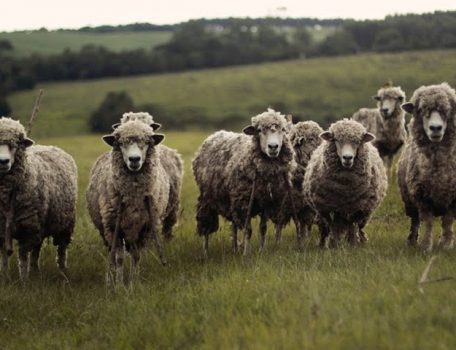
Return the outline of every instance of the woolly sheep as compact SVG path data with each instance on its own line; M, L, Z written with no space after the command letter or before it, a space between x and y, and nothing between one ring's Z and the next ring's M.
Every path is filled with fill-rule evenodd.
M310 206L302 190L304 177L312 152L323 142L319 136L324 131L316 122L310 121L305 121L292 125L290 129L289 138L294 151L294 157L297 164L293 169L291 174L292 182L291 198L287 198L283 208L279 212L279 223L276 227L276 240L280 241L282 228L293 218L295 223L297 234L298 247L301 248L302 240L307 234L314 220L315 214L313 210ZM266 230L266 222L260 222L260 229Z
M373 96L377 103L377 108L373 109L363 108L353 114L352 119L359 122L365 126L367 131L375 135L375 139L373 144L378 150L387 168L389 176L391 173L393 159L407 139L407 132L405 126L405 114L400 106L405 100L405 94L401 87L393 87L391 83L378 90L377 95Z
M140 120L132 120L120 125L109 135L104 136L103 140L113 149L98 158L91 170L90 181L86 195L88 207L91 218L111 252L111 272L115 269L115 282L123 282L123 265L124 245L132 258L132 278L138 273L138 264L140 257L140 250L145 244L147 239L152 238L157 249L162 265L166 262L158 235L158 229L161 224L164 237L170 239L172 228L176 221L179 205L179 196L182 180L182 161L180 156L176 151L165 148L159 144L165 139L163 134L155 134L152 128Z
M53 243L57 248L57 265L63 272L66 268L66 255L67 247L71 241L75 220L77 188L77 170L76 165L72 157L57 147L49 146L32 146L34 142L27 137L24 127L17 121L3 117L0 121L0 243L2 259L1 265L3 273L7 275L8 265L8 256L12 254L12 239L16 239L18 243L19 257L19 272L22 279L27 278L30 271L37 272L39 268L39 256L42 243L46 237L52 237Z
M237 230L241 228L244 232L244 255L248 255L250 251L251 225L251 218L259 214L264 221L276 218L284 200L291 187L290 174L293 158L293 151L287 137L287 130L289 122L285 116L269 108L267 111L252 118L251 125L243 129L243 134L224 131L220 131L208 137L196 153L192 165L193 171L200 193L198 200L196 217L197 223L197 233L204 237L204 247L206 255L208 250L208 236L218 229L218 214L232 223L232 250L237 251ZM262 231L260 237L263 248L266 232Z
M377 150L371 143L376 137L370 133L358 122L346 118L331 125L329 129L321 134L322 139L326 141L317 148L312 155L304 179L304 190L312 206L319 216L321 236L320 246L325 248L328 235L331 233L331 242L333 246L337 246L342 234L346 232L348 240L352 245L358 241L357 233L358 229L362 239L364 235L363 230L370 218L374 210L381 202L386 195L387 179L385 168Z
M407 240L412 246L417 244L420 222L424 223L424 234L422 245L425 251L430 252L433 246L432 229L433 221L435 216L442 216L442 234L440 243L445 248L452 248L454 243L453 223L456 210L456 93L446 82L439 85L423 86L415 91L410 101L403 105L404 110L413 115L409 125L410 137L399 160L398 171L398 182L406 213L411 219L410 233Z

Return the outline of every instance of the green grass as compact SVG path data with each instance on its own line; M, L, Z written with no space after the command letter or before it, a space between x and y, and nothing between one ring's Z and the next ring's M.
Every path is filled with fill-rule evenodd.
M83 46L89 44L100 45L114 51L129 50L141 48L149 49L165 42L171 38L172 32L124 32L102 33L88 33L72 31L53 31L49 32L41 31L33 31L31 32L6 32L0 33L0 40L3 39L9 40L14 46L14 54L18 56L25 56L34 53L45 55L56 54L61 53L64 49L69 48L73 50L78 50Z
M404 88L408 96L420 85L448 81L451 85L456 85L456 50L443 51L413 52L394 54L368 54L331 58L320 58L180 73L79 82L41 84L37 87L45 90L39 120L34 131L35 135L50 136L79 134L88 132L87 119L109 91L125 90L132 96L136 104L153 103L177 119L184 119L191 108L210 118L225 120L235 116L244 118L246 124L250 117L265 110L269 105L303 119L312 119L323 123L350 115L360 107L375 106L371 96L376 93L377 89L390 79ZM16 117L26 120L30 114L37 90L15 93L9 99ZM231 129L239 129L243 125L229 124ZM156 115L158 121L161 115Z
M455 349L456 296L454 280L426 285L420 292L417 283L430 258L405 245L407 226L395 182L391 186L387 198L376 214L367 230L371 241L364 247L322 251L317 248L317 233L314 228L311 241L304 253L296 251L293 227L286 228L283 242L278 246L272 243L272 230L270 226L266 252L257 254L258 234L254 229L254 253L250 259L230 253L229 230L226 224L211 238L208 262L203 262L201 244L195 236L194 210L197 192L190 168L191 156L206 135L202 133L167 133L166 144L178 148L185 158L185 173L180 224L175 233L175 239L165 247L170 265L166 268L160 267L153 249L147 250L142 258L140 281L131 289L121 290L115 295L107 291L104 284L106 256L102 243L86 212L83 194L87 184L89 168L97 156L107 149L98 136L41 139L42 143L58 145L74 155L79 167L80 200L75 236L69 252L69 283L64 283L54 263L55 252L51 245L45 247L41 263L42 274L24 287L20 285L14 255L12 281L0 286L0 348L5 349L141 349L145 348L260 349ZM437 258L430 272L429 278L454 276L455 252L436 251Z

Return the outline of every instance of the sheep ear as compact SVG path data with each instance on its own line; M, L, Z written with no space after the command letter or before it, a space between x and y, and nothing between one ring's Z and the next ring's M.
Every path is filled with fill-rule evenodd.
M116 139L114 135L104 135L102 138L105 143L112 147L113 147Z
M332 142L334 140L334 136L330 131L326 131L322 133L318 136L322 139L328 142Z
M112 129L114 130L118 128L121 124L122 123L116 123L112 125Z
M256 135L257 133L256 129L254 128L256 127L249 125L251 126L248 126L243 129L243 133L247 135Z
M157 123L153 122L155 123L150 124L151 128L155 131L158 131L162 126L161 124Z
M375 95L373 95L372 98L373 100L380 101L381 99L379 96Z
M23 144L25 148L32 146L34 143L34 141L32 139L28 138L24 138L22 142L22 144Z
M364 143L371 142L375 140L375 135L371 133L367 132L368 133L365 133L362 139L363 144Z
M165 136L162 134L155 134L151 136L152 139L154 143L154 145L158 145L159 144L164 140Z
M410 114L413 114L414 108L414 107L413 103L409 102L402 104L401 107L404 111Z
M291 124L292 122L292 116L293 115L289 114L285 116L286 121Z

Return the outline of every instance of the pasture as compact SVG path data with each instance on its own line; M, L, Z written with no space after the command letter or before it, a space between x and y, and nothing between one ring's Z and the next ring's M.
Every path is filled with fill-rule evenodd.
M105 288L104 279L106 252L85 208L84 192L87 185L89 168L97 156L107 149L98 136L80 136L38 139L40 143L58 145L74 156L79 166L79 187L78 218L74 240L69 249L69 271L67 280L60 275L54 261L55 252L51 244L44 247L41 262L41 273L24 286L19 283L15 255L13 259L11 280L0 285L0 349L59 349L72 348L95 349L191 348L214 349L222 348L337 349L455 349L456 293L454 280L418 285L419 280L431 257L405 245L408 223L404 215L395 180L391 184L387 198L375 215L367 230L370 240L366 246L323 251L317 248L317 232L315 227L304 253L295 249L294 227L288 227L284 233L284 239L278 246L273 243L270 225L266 250L259 255L257 223L253 235L254 254L248 259L230 252L229 227L225 223L211 239L209 260L203 261L201 242L195 237L194 215L197 191L190 169L192 155L207 134L201 132L169 132L164 143L180 150L186 163L180 222L173 241L166 245L169 267L161 267L151 246L142 256L140 281L114 294ZM38 135L47 114L57 113L60 96L75 96L65 101L69 106L61 109L62 114L69 113L91 94L78 84L49 85L40 121L33 132ZM456 251L444 252L437 250L428 278L455 277ZM144 100L155 91L153 82L166 77L149 78L149 88L141 92ZM253 69L267 75L268 67L286 73L286 66L265 65ZM82 83L94 93L102 87L115 84L104 82ZM279 96L297 95L291 81L287 89L277 89ZM202 73L210 79L212 71L171 76L184 80ZM227 108L220 100L212 101L209 97L207 102ZM310 62L295 62L289 64L304 67ZM232 73L241 75L243 68L235 68ZM32 94L23 94L23 100L32 99ZM340 58L347 63L357 58ZM229 74L228 70L222 74L226 81ZM455 56L455 52L436 55ZM277 84L287 84L285 77ZM183 89L174 94L176 100ZM73 113L81 113L82 106Z
M35 53L44 55L59 54L65 49L69 48L76 51L85 45L89 45L103 46L114 51L130 50L142 48L149 49L166 42L171 38L172 32L155 32L151 31L141 32L121 32L95 33L71 31L32 31L0 32L0 40L5 39L10 41L14 47L14 54L18 56L27 56Z
M306 59L246 66L178 73L77 82L40 84L37 88L43 88L45 92L42 102L40 122L35 135L50 136L75 135L88 132L88 118L110 91L126 91L133 99L136 105L152 103L175 120L185 120L190 116L199 121L199 128L207 128L205 121L212 120L224 121L226 127L240 129L248 118L265 110L269 105L285 113L290 113L297 118L314 120L325 125L344 116L350 116L360 107L376 106L371 97L389 78L402 87L409 97L416 88L424 84L431 84L445 81L456 86L456 50L443 51L411 52L392 54L367 54L329 58ZM37 94L36 90L15 93L9 97L14 117L27 120Z

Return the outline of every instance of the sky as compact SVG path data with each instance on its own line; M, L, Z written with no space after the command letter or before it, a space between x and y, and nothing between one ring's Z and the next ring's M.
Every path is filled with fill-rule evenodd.
M0 0L0 31L8 31L40 28L45 27L49 29L68 28L76 28L87 26L127 24L137 22L146 22L158 24L170 24L203 17L209 18L222 17L253 17L276 16L301 17L334 18L376 19L395 14L432 12L438 10L456 10L456 0L435 0L431 1L415 0L379 0L375 1L341 0L337 1L323 0L252 0L229 0L225 1L209 0L128 0L124 1L114 0Z

